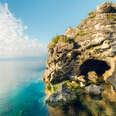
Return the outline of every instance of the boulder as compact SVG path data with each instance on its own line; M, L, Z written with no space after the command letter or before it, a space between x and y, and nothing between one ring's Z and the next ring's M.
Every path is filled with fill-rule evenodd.
M55 107L60 105L60 106L70 102L71 101L75 100L76 99L76 95L75 95L70 87L69 88L65 82L63 82L52 95L51 95L46 99L46 103L50 105L50 106L54 106Z
M92 84L93 85L86 86L85 89L86 89L88 93L96 95L100 95L104 90L104 88L100 86Z

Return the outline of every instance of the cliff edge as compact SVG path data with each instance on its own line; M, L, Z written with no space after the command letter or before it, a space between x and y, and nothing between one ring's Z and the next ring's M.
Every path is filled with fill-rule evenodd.
M46 89L45 89L47 96L46 102L49 106L56 107L62 107L66 106L70 110L69 106L73 107L77 110L78 108L78 113L74 111L72 112L76 114L70 115L70 116L74 116L77 114L81 116L116 116L115 110L116 106L116 4L109 2L105 2L99 6L92 12L88 13L88 17L84 20L82 20L81 24L74 28L68 28L64 35L59 35L53 38L51 42L48 47L48 56L46 65L46 69L44 74L43 79L46 85Z

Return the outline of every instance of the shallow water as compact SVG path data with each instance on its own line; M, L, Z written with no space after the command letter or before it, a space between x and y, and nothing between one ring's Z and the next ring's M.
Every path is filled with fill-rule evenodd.
M48 116L48 111L46 106L44 102L45 100L44 85L42 81L41 80L44 70L43 70L44 68L42 63L38 61L4 61L0 62L0 116Z

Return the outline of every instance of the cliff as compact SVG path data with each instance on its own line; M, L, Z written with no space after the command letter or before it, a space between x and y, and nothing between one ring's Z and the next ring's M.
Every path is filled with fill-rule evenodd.
M116 4L109 2L105 2L99 6L92 12L88 13L88 17L84 20L82 20L81 24L74 28L68 28L64 35L59 35L53 38L51 42L48 47L48 56L46 65L46 69L44 74L43 79L46 85L46 89L45 89L47 96L46 102L49 106L63 108L68 109L66 113L62 114L68 116L70 113L70 116L115 116L116 114L115 110L116 106L116 49ZM65 112L65 110L62 111Z

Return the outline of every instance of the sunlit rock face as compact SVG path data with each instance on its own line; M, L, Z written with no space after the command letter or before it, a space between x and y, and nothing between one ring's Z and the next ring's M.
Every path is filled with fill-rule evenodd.
M43 80L46 84L46 89L47 99L47 103L50 110L51 116L55 113L56 116L59 114L63 116L69 116L67 115L74 116L115 116L116 114L115 110L116 106L116 71L115 73L116 67L116 11L116 4L109 2L105 2L99 6L93 11L89 13L87 19L83 20L81 24L74 28L68 28L64 35L60 35L55 37L49 45L48 48L48 52L49 54L47 59L46 68L43 78ZM69 90L70 87L70 90L68 94L74 96L73 100L71 96L70 99L65 99L67 98L61 95L66 93L64 92ZM63 92L59 88L64 82L67 86ZM52 105L49 104L51 100ZM51 107L52 106L57 107L55 108ZM57 109L57 113L54 112Z

